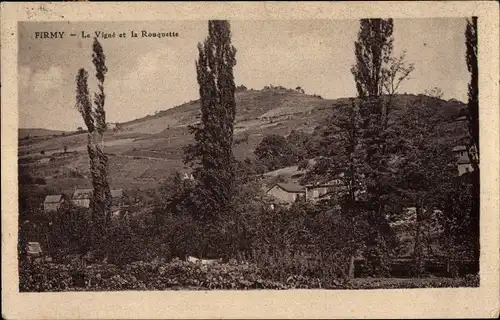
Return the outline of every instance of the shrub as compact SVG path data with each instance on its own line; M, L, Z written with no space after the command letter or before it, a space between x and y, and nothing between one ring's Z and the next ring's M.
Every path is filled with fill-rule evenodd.
M459 287L474 286L477 276L464 279L435 278L425 279L355 279L351 281L342 281L334 280L329 282L319 278L300 275L290 275L281 281L268 276L256 264L242 263L232 263L209 265L193 264L176 259L169 263L159 260L148 263L142 262L136 262L120 267L113 265L101 265L95 264L87 266L66 264L56 264L44 262L20 263L20 292L89 291L151 290L208 290L212 289L228 290L269 289L277 290L301 288L308 289L316 288L331 289L421 288L444 287Z

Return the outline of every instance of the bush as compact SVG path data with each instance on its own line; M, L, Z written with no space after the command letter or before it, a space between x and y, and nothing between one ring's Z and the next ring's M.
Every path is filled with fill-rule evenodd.
M233 263L209 265L193 264L176 259L171 262L157 261L149 263L138 262L119 267L112 265L101 265L95 264L87 266L66 264L57 264L42 262L27 263L23 262L20 266L20 292L92 291L149 290L208 290L212 289L228 290L270 289L277 290L301 288L306 289L320 288L325 289L373 289L453 287L475 286L477 276L461 279L436 278L424 279L355 279L351 281L336 281L326 282L322 279L299 275L289 275L282 282L267 276L256 264L242 263Z
M189 289L195 290L218 289L224 290L229 289L245 290L250 289L278 289L301 288L321 288L321 282L317 279L298 276L290 276L286 282L275 281L265 277L254 264L227 264L205 265L189 263L178 260L169 263L161 262L153 262L149 263L137 262L119 268L114 265L92 265L85 267L80 267L63 264L55 264L42 262L28 263L23 263L20 268L20 292L29 292L74 291L84 290L93 291L128 290L148 290Z

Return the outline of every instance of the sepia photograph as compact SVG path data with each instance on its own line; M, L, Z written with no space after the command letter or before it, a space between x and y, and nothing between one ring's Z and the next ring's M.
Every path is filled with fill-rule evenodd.
M17 172L10 172L18 192L9 196L17 211L10 215L18 231L12 235L16 291L21 294L82 292L97 294L124 292L291 292L377 292L380 297L391 290L480 289L499 269L485 269L485 248L493 249L484 239L485 210L494 208L499 196L488 192L485 176L493 159L483 157L499 147L485 141L483 127L490 121L483 111L499 108L481 96L481 80L489 66L480 63L486 33L479 14L433 17L386 15L378 13L346 18L245 18L245 14L189 19L111 19L104 21L62 18L56 21L29 19L15 21L16 77L8 83L17 87L17 109L10 123L18 133L11 147L16 150ZM4 119L5 85L2 81L2 115Z
M19 291L122 290L192 290L321 288L345 289L479 286L479 180L477 17L458 18L273 21L264 22L215 20L190 22L51 23L19 22ZM265 32L267 37L257 42L255 36Z

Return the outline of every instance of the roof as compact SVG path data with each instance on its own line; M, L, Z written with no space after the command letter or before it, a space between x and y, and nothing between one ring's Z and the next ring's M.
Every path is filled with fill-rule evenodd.
M76 189L73 195L73 199L87 199L91 198L93 193L93 189ZM123 190L121 189L116 189L114 190L110 190L112 198L119 198L123 196Z
M276 185L280 187L282 189L288 192L295 193L305 193L305 191L304 187L298 185L293 183L276 183Z
M332 187L339 186L342 182L342 180L338 179L334 180L332 180L325 182L311 183L306 185L307 188L317 188L328 187Z
M45 199L44 203L59 203L61 201L62 197L62 195L47 195Z
M298 169L298 166L291 166L279 169L269 172L262 174L265 176L271 177L276 176L292 176L301 175L305 173L305 171L301 170Z
M119 198L123 196L123 190L121 189L117 189L115 190L110 190L112 198Z
M40 242L28 242L27 247L28 254L29 253L40 253L42 252L41 247L39 243Z
M463 151L467 150L466 146L460 145L459 146L455 146L452 150L453 151Z
M93 190L91 189L77 189L74 191L73 198L74 199L88 199L92 197Z

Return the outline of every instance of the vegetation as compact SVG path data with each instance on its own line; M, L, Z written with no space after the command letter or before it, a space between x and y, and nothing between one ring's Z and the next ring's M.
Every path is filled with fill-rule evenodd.
M465 34L466 38L466 61L468 69L471 75L471 79L468 88L468 115L469 131L471 139L467 145L469 157L474 169L473 178L472 216L472 235L475 241L474 248L474 259L479 262L480 249L479 238L479 228L480 230L479 214L480 182L479 184L480 170L479 166L480 156L479 133L479 103L478 99L479 95L478 74L478 50L477 17L473 17L467 20L467 25Z
M191 131L194 135L196 143L187 147L185 154L185 162L193 166L193 175L198 182L196 190L194 202L197 220L202 221L207 230L214 232L213 225L219 222L222 216L229 214L234 190L234 156L232 151L235 114L236 110L235 101L235 89L233 69L236 63L235 56L236 50L231 44L230 25L228 21L209 21L208 26L209 35L203 44L198 44L199 58L196 64L198 79L202 117L200 125L191 127ZM208 243L204 251L204 256L213 254L221 245L221 239L216 240L212 243Z
M92 103L87 85L88 75L84 69L79 70L77 78L77 104L88 129L88 151L95 197L90 209L78 208L66 201L54 212L43 212L43 196L52 190L46 185L42 194L26 165L20 172L20 291L37 291L212 289L279 289L302 288L351 289L478 286L478 230L479 177L475 172L458 177L452 148L469 135L474 142L474 130L465 133L459 124L449 122L457 109L441 99L442 91L438 88L418 96L399 95L398 90L414 69L403 54L393 56L393 23L391 19L361 19L355 49L356 63L351 69L357 89L357 98L335 100L335 106L315 105L313 111L325 106L312 132L300 129L275 131L256 140L251 134L235 139L236 100L249 96L245 86L235 87L233 73L236 51L231 42L230 24L226 21L209 21L207 39L198 46L197 75L200 96L201 122L189 128L194 138L182 154L165 152L159 167L167 167L175 156L183 159L187 167L169 174L159 187L148 190L132 190L127 209L118 215L109 215L108 163L102 147L105 131L104 92L105 60L101 45L95 39L93 60L99 89ZM318 201L308 201L302 198L288 205L278 205L263 192L262 173L295 165L306 172L302 182L311 184L339 181L340 185L329 190L326 197ZM474 35L474 23L469 23L466 31L468 47L467 62L474 80ZM276 96L276 90L291 90L296 98L311 103L301 87L288 89L271 85L266 88L268 96ZM25 254L26 243L34 239L40 242L46 256L32 257ZM477 90L469 88L469 116L477 107ZM222 259L216 263L206 264L183 261L190 256L205 259ZM196 103L183 105L181 110L188 119ZM242 146L251 151L237 159L235 152ZM147 142L151 148L146 155L153 157L160 152ZM463 261L465 256L472 256L472 268ZM144 156L143 150L134 150L132 157ZM287 182L279 175L271 182ZM153 117L172 114L167 110ZM258 116L269 112L266 105ZM169 134L179 129L172 124ZM432 273L440 278L424 278Z
M91 208L94 226L91 231L95 236L97 241L105 233L106 225L109 223L110 217L111 194L107 176L108 174L108 160L107 156L104 152L104 147L103 136L106 130L106 122L104 106L105 102L104 85L105 75L107 72L107 68L105 64L105 57L102 47L97 38L94 38L92 60L96 70L96 77L98 81L98 92L94 94L94 102L95 106L93 109L88 87L88 72L83 68L78 70L76 81L77 85L76 96L76 106L81 114L88 129L88 137L87 148L90 164L93 189L93 197L91 203Z

